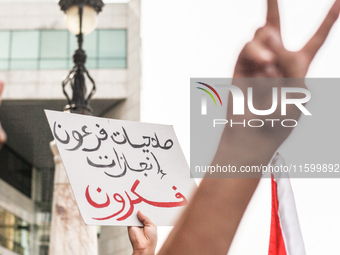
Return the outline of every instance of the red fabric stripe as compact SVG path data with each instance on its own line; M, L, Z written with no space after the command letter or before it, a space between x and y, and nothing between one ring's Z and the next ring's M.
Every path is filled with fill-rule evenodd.
M268 255L287 255L281 228L280 223L278 212L278 206L277 189L277 185L272 175L271 179L272 195L272 202L271 221L270 238L269 247L269 251Z

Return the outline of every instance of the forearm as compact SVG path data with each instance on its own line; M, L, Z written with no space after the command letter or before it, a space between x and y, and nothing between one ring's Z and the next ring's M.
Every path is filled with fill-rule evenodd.
M180 255L199 254L221 254L225 255L229 248L240 221L250 199L258 183L258 179L206 179L202 181L201 186L193 199L196 202L189 205L185 213L170 235L159 254L159 255L168 254ZM227 195L233 192L233 196Z
M197 191L183 214L160 251L159 255L165 255L215 254L226 254L230 246L239 224L259 181L260 173L256 174L255 178L245 178L233 179L227 178L203 179ZM238 168L245 165L254 166L266 165L277 148L270 143L265 144L262 149L259 149L258 141L247 139L241 142L236 139L230 137L227 130L222 137L217 153L212 164L227 165L232 165Z

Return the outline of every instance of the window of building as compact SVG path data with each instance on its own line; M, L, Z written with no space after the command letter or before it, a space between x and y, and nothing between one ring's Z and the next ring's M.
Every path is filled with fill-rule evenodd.
M4 247L21 255L29 255L29 239L30 227L28 223L9 212L8 212L0 207L0 245Z
M77 48L77 37L66 30L27 30L23 31L15 30L11 31L0 31L0 70L23 70L28 69L32 70L49 69L69 69L73 67L73 62L72 57L74 52ZM86 68L127 68L127 36L126 29L99 29L84 37L84 42L83 47L87 55Z
M0 178L2 179L22 193L28 197L31 197L32 177L32 165L30 164L13 151L10 147L5 144L0 151Z

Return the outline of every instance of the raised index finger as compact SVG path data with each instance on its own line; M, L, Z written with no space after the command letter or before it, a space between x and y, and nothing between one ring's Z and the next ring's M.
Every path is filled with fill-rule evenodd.
M279 13L278 4L277 0L268 0L267 3L268 6L267 11L267 24L271 25L279 29L280 27L280 20Z

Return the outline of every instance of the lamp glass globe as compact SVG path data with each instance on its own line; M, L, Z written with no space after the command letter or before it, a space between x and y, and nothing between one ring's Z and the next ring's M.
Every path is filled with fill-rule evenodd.
M86 35L87 34L91 33L96 27L97 23L97 14L95 10L91 7L86 5L83 8L82 30L82 34ZM80 31L79 30L80 27L79 22L80 24L79 15L79 7L77 6L71 6L66 12L65 18L67 29L72 33L76 35L78 35Z

